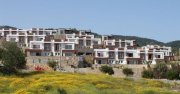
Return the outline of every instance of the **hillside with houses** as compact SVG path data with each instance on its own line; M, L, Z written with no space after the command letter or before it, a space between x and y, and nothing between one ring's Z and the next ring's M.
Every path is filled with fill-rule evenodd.
M160 42L154 40L148 39L144 39L136 37L127 37L112 35L99 35L95 33L91 32L91 30L79 30L72 28L41 28L23 29L19 29L14 27L8 26L1 26L0 31L0 37L6 41L12 41L17 43L19 47L23 48L27 57L49 57L47 56L56 57L66 57L85 56L89 55L93 56L94 59L93 64L143 64L147 62L149 62L155 65L157 61L161 60L170 61L174 60L174 54L171 47L167 47ZM57 62L60 59L56 59ZM33 60L31 63L34 62ZM147 42L142 42L145 41ZM171 44L170 42L169 45Z
M180 87L179 77L180 69L179 61L175 56L172 45L176 47L176 43L177 41L166 44L155 40L142 38L131 36L109 35L101 35L91 32L91 30L78 30L74 28L41 28L21 29L9 26L2 26L0 29L0 82L5 84L0 85L0 93L14 93L19 94L32 93L36 94L40 93L61 94L77 94L81 93L86 94L92 93L93 94L104 94L104 92L111 94L122 92L122 93L133 94L135 92L138 94L162 94L166 93L173 94L178 94ZM27 89L23 87L27 85ZM12 75L10 76L3 76L5 75ZM149 78L147 79L141 79L143 78ZM156 80L149 80L154 79ZM178 81L171 81L176 80Z

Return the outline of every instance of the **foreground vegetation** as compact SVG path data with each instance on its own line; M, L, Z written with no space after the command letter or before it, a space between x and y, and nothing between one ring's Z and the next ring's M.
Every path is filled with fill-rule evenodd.
M135 80L128 78L114 78L108 75L104 75L86 74L69 73L49 72L32 72L34 73L22 74L14 76L0 76L0 94L9 94L13 93L18 94L179 94L179 92L175 91L172 90L179 87L177 83L170 83L172 84L165 83L158 81L143 79L139 80Z
M162 62L158 62L152 69L148 63L147 68L148 69L144 69L142 73L142 77L147 78L163 79L178 80L180 80L180 64L179 62L169 63Z

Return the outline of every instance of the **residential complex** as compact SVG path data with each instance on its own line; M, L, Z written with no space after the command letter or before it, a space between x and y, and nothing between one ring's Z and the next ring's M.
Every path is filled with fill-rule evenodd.
M12 41L17 42L18 46L21 47L25 48L25 52L27 56L81 56L90 55L94 56L94 63L97 64L143 64L147 62L149 62L152 64L156 64L158 60L164 60L168 61L173 60L173 54L171 51L171 47L160 46L156 45L149 45L141 47L136 46L136 40L123 40L111 37L112 36L96 36L89 30L79 30L68 28L60 28L56 29L50 28L46 29L40 28L25 29L7 28L2 28L4 29L0 29L0 38L4 38L7 41Z

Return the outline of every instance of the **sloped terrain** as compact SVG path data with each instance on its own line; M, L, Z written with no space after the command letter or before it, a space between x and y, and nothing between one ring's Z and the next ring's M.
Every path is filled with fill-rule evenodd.
M144 79L134 80L131 78L115 78L111 76L105 75L85 74L69 73L49 72L37 72L39 73L33 72L35 73L31 73L18 76L0 76L0 94L13 94L11 93L19 94L179 94L180 92L176 91L173 91L174 88L178 89L179 85L179 84L175 83L171 83L171 84L158 81Z

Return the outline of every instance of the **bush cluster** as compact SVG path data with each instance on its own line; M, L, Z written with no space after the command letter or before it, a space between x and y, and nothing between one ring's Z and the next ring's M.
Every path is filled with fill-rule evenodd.
M180 65L177 63L172 63L169 68L168 65L166 63L162 62L158 63L157 63L154 68L151 68L143 70L142 75L143 78L148 78L163 79L168 79L172 80L176 79L180 79Z
M110 75L114 74L114 71L112 67L105 65L103 66L102 66L99 68L101 72L106 73L108 73Z
M133 75L134 73L131 68L124 68L123 71L123 73L127 76Z
M25 55L22 50L22 49L19 48L15 42L5 42L3 41L0 47L0 60L2 64L2 66L0 68L0 72L6 75L6 74L10 75L8 74L16 74L18 70L23 69L26 67L26 62Z
M58 64L59 63L53 60L49 60L47 63L47 65L53 69L55 72L56 68L56 67Z

